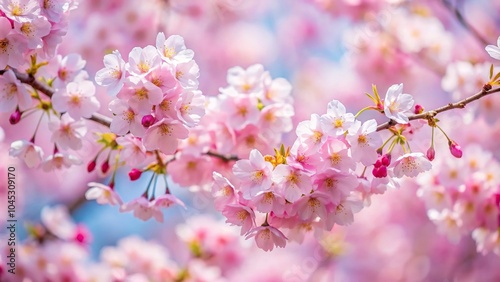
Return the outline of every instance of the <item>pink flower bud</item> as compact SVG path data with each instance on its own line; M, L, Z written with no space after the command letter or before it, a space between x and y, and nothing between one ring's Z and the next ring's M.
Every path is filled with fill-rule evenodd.
M387 176L387 167L385 166L382 166L378 167L374 167L374 169L372 171L373 176L377 178L382 178Z
M387 167L388 166L390 165L391 161L391 156L390 154L387 154L383 155L381 159L382 165Z
M419 104L416 104L414 108L414 113L416 114L420 114L420 113L424 112L424 108Z
M450 141L449 144L449 148L452 155L457 158L461 158L463 154L462 150L461 149L460 145L459 145L454 141Z
M155 117L154 117L151 115L147 115L142 118L142 125L146 128L148 128L156 122Z
M426 155L428 159L428 160L433 161L435 158L435 151L434 147L430 147L427 151Z
M129 173L130 174L128 174L131 181L134 181L140 178L142 173L143 172L137 169L133 168Z
M377 160L374 164L374 167L377 168L382 166L382 162L381 162L380 158L378 159Z
M85 226L81 225L78 225L75 232L74 236L74 240L77 242L82 244L87 243L90 241L90 234L88 230Z
M21 111L20 113L19 109L15 109L17 110L13 113L11 115L9 119L10 124L14 125L18 123L21 119Z
M91 172L95 169L96 165L96 161L94 160L89 163L87 168L88 172Z
M104 173L107 173L110 167L109 164L110 163L106 160L102 165L101 167L101 171Z

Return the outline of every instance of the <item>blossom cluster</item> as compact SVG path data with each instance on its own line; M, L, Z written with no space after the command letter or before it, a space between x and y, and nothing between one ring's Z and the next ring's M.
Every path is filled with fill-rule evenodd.
M422 198L428 210L428 216L438 227L441 232L447 235L450 240L456 243L465 235L471 234L477 244L478 252L484 253L493 252L500 256L500 178L498 174L500 170L500 165L490 152L485 150L476 144L470 144L464 150L464 157L458 160L443 159L434 163L434 169L423 177L418 179L419 186L418 196Z
M39 58L48 59L52 58L55 54L57 45L62 42L62 37L67 33L68 18L69 12L76 8L76 3L72 0L49 0L45 1L31 0L5 0L0 2L0 69L4 69L7 65L16 68L24 64L30 56L38 56Z
M254 236L258 246L267 251L272 250L274 246L284 247L287 239L302 241L305 234L309 231L331 230L335 224L346 225L353 223L355 213L363 209L364 201L374 194L384 193L388 186L398 186L394 179L406 176L413 177L431 168L431 162L421 153L406 151L391 164L391 153L400 135L383 157L381 153L384 147L381 135L377 131L377 122L372 119L361 123L354 114L348 112L342 103L334 99L328 104L327 113L322 115L313 114L310 120L300 122L296 130L297 138L292 147L285 150L284 146L275 151L276 155L264 155L256 149L251 151L249 158L237 161L233 167L234 181L230 181L219 173L214 173L214 181L213 192L216 208L226 216L227 222L241 227L241 234L250 237ZM389 88L383 101L375 94L379 106L384 109L385 115L398 122L407 124L408 114L413 104L411 95L402 93L402 85L394 85ZM288 237L283 233L283 229L288 229ZM372 175L365 172L373 167ZM384 166L385 174L379 171Z
M221 156L230 155L237 157L247 156L253 147L270 153L281 139L283 134L292 129L292 117L294 113L291 96L291 86L285 79L279 78L273 79L262 65L253 65L245 69L238 67L231 68L228 72L227 77L228 86L220 89L221 93L217 96L208 98L207 105L207 112L200 125L192 129L188 138L180 143L179 152L174 160L168 165L167 170L173 181L182 186L187 187L210 191L213 171L227 171L227 163L209 153L214 152Z

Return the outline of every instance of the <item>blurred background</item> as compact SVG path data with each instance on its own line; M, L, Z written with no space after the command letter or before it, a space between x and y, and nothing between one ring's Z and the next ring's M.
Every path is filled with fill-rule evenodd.
M412 94L418 103L429 109L469 96L479 91L487 79L492 60L484 50L486 44L495 44L500 32L500 1L478 0L449 1L359 0L143 0L113 0L107 1L87 0L79 2L79 7L71 13L68 32L59 48L58 54L79 53L86 62L86 68L92 79L96 71L103 67L102 57L114 49L126 55L135 46L154 45L157 32L182 35L200 67L200 90L207 96L215 96L226 83L227 69L234 66L247 67L256 63L263 64L273 77L283 77L292 83L295 112L294 125L315 113L326 113L326 104L333 99L341 100L353 113L370 102L364 95L375 83L382 96L391 84L404 83L404 92ZM372 198L371 205L355 216L355 223L347 227L335 227L330 234L319 236L308 234L302 244L290 243L286 248L265 252L256 248L253 240L242 239L237 228L230 227L214 209L210 195L189 192L179 186L172 189L189 206L186 210L176 207L165 210L165 223L138 220L129 213L120 213L116 207L102 206L93 202L75 203L86 190L88 181L106 181L78 166L55 173L31 170L7 155L10 142L27 136L32 128L8 125L8 115L1 115L0 122L4 138L0 146L0 173L4 179L8 165L17 168L17 217L27 225L18 229L18 241L28 239L26 226L40 224L42 209L60 204L72 206L72 221L85 227L86 244L82 248L46 243L42 251L32 252L29 242L19 249L19 270L26 264L25 273L54 272L49 281L306 281L500 281L499 255L478 253L471 234L464 234L457 243L451 242L428 217L425 203L416 193L427 181L410 179L403 181L400 188ZM497 160L500 156L498 110L500 106L499 96L483 100L459 113L453 112L443 117L443 126L463 148L477 143ZM146 181L129 182L126 171L122 171L115 186L126 202L138 196ZM429 143L429 132L424 132L411 149L425 151ZM53 268L30 262L43 253ZM101 104L106 105L110 98L101 87L97 89ZM459 62L468 63L471 69L461 73L455 65ZM461 12L473 28L465 26L454 9ZM436 156L444 162L448 157L445 138L443 153ZM6 196L5 180L0 182L0 195ZM282 141L291 145L294 131ZM190 277L179 278L184 269L189 269ZM91 155L81 154L86 164ZM106 107L102 106L100 111L106 115ZM91 140L85 144L91 151ZM33 276L30 281L42 281Z

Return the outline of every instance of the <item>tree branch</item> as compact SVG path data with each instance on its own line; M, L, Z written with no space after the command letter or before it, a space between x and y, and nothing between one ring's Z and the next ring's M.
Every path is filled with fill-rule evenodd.
M442 0L442 2L447 9L452 13L453 13L458 21L466 30L470 32L473 37L484 46L488 45L489 43L473 26L469 23L458 9L458 8L451 4L450 1L446 0Z
M225 155L210 151L208 151L204 154L209 156L218 158L226 162L233 161L237 161L241 159L238 156L234 155Z
M21 73L15 69L11 68L18 80L25 84L29 85L38 91L43 93L50 98L54 95L54 90L50 87L43 83L35 79L34 75L30 75L23 73ZM103 125L104 126L109 127L111 122L110 118L104 115L97 113L95 113L88 119ZM4 74L6 70L0 70L0 75Z
M409 120L426 119L433 118L439 113L458 108L465 108L466 105L483 97L500 91L500 87L495 89L489 90L487 91L483 89L481 92L459 101L455 103L450 103L446 105L433 110L427 111L420 114L413 115L408 117ZM393 119L388 122L382 123L377 127L377 131L379 131L390 128L392 126L397 124Z

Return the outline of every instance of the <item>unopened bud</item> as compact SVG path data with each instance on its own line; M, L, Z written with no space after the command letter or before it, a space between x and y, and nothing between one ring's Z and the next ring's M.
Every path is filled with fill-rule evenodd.
M95 169L96 165L96 161L94 160L90 162L87 167L87 171L90 172L91 172Z
M110 162L106 161L101 165L101 170L103 173L107 173L109 169L110 168L109 163Z
M142 123L143 127L148 128L155 123L155 117L154 117L151 115L147 115L142 118Z
M461 149L460 145L459 145L454 141L450 141L449 144L449 148L452 155L457 158L461 158L463 154L462 150Z
M428 159L428 160L433 161L435 158L435 151L434 147L430 147L427 151L426 155Z
M388 166L389 166L391 162L391 158L392 158L390 154L386 154L384 155L383 155L381 159L382 165L387 167Z
M414 113L416 114L420 114L420 113L424 112L424 108L419 104L416 104L414 108Z
M18 123L21 119L21 111L20 113L19 109L16 109L14 113L13 112L9 118L9 120L10 124L14 125Z
M134 181L140 178L142 173L143 172L137 169L133 168L129 173L130 174L128 174L131 181Z

